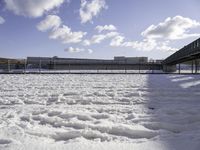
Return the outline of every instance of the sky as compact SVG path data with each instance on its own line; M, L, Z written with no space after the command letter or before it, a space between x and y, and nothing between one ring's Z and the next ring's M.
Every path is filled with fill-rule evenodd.
M55 56L67 58L90 58L111 59L115 56L137 57L146 56L155 59L164 59L179 49L200 37L200 0L0 0L0 57L17 58L24 58L28 56L51 57Z

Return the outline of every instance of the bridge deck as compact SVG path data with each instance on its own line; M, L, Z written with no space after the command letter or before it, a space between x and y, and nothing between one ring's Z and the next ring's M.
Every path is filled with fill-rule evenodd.
M163 64L166 65L173 65L184 62L200 58L200 38L198 39L184 47L167 58L163 61Z

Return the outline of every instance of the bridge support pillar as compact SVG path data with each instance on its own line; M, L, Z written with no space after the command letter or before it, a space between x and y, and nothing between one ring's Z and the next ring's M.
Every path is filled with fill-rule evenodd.
M178 67L179 71L178 69L179 74L181 74L181 67L179 62Z
M176 65L163 65L163 71L167 73L169 73L176 72L177 68L176 69Z
M193 75L194 72L194 61L192 59L191 69Z
M199 61L195 60L195 72L197 75L198 71L198 62Z

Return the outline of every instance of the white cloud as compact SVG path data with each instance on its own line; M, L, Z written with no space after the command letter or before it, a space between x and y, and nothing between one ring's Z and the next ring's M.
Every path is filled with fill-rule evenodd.
M161 38L171 40L188 38L189 37L193 37L200 36L200 34L188 34L189 30L200 26L200 22L198 22L189 18L185 18L181 16L176 16L172 18L168 17L165 21L160 23L157 25L152 25L147 28L143 33L142 31L142 36L144 36L146 38L153 38L157 39Z
M19 15L31 17L38 17L42 16L45 12L49 12L49 11L54 9L60 7L61 5L65 0L4 0L6 5L6 8L11 11L15 13L13 14Z
M178 50L177 48L173 48L168 45L170 44L169 41L163 41L165 42L161 42L160 41L159 46L156 47L156 51L157 50L163 51L174 52Z
M98 15L104 7L105 8L106 8L106 4L105 0L81 0L81 7L79 11L80 16L81 20L81 23L85 23L92 20L93 17Z
M144 51L150 51L155 49L157 45L157 42L153 39L145 39L142 41L137 41L125 42L120 45L123 47L129 47L137 50Z
M1 24L5 23L5 19L4 18L0 16L0 24Z
M93 50L91 49L89 49L87 50L89 54L93 53Z
M173 52L179 50L176 48L174 48L170 46L172 40L183 39L187 38L192 37L200 36L200 34L194 33L193 34L189 33L190 30L197 27L200 27L200 22L198 22L189 18L185 18L181 16L176 16L172 18L168 18L163 22L162 22L157 25L152 25L149 27L143 32L140 34L145 38L141 41L125 41L125 38L121 36L117 36L112 39L110 43L110 46L117 47L125 47L130 48L141 51L151 51L156 50L160 51Z
M115 31L118 29L113 25L112 24L110 25L98 26L97 25L95 29L100 33L103 31Z
M54 39L59 40L63 43L65 44L72 43L78 43L82 41L83 37L87 34L86 32L78 31L77 32L73 31L72 30L71 28L65 25L63 25L61 20L59 16L53 15L49 15L42 21L37 25L37 29L41 31L45 31L50 30L49 37L50 39Z
M124 40L124 37L119 35L115 37L111 40L110 45L111 46L121 46Z
M100 35L93 35L93 36L90 42L92 44L96 43L100 43L109 36L102 34L98 34Z
M54 30L53 29L49 36L50 39L57 39L61 41L63 41L61 42L65 44L68 43L77 43L81 42L83 37L88 33L80 31L76 32L73 32L68 26L64 25L63 26L58 28Z
M169 44L171 43L168 41L158 41L155 39L145 39L141 41L124 41L124 37L118 36L116 37L115 38L111 40L110 45L110 46L115 47L122 47L129 48L140 51L151 51L156 50L160 51L173 52L178 50L178 49L170 47Z
M64 50L67 52L72 53L77 53L85 51L83 50L85 49L77 48L70 47Z
M75 53L84 52L88 52L89 54L93 53L93 50L89 49L78 48L68 47L70 48L66 48L65 51L71 53Z
M41 31L46 31L51 29L55 29L59 27L62 23L62 22L59 16L53 15L48 15L46 18L37 25L37 29Z
M117 32L108 32L110 33L103 34L93 35L91 39L89 40L85 40L83 41L83 45L88 46L92 44L98 44L107 39L109 39L117 36L120 34Z
M82 41L84 42L82 43L84 46L88 46L92 44L91 43L90 40L86 40L88 39Z

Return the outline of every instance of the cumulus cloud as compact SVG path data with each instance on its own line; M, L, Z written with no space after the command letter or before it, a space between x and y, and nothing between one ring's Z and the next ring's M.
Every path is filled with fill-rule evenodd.
M110 40L110 46L113 47L129 48L140 51L151 51L156 50L160 51L173 52L179 50L176 48L174 48L170 46L170 40L166 39L163 34L163 38L159 37L160 38L153 38L148 35L147 32L148 29L141 33L144 37L144 39L140 41L134 40L129 40L129 41L120 33L115 31L118 29L115 26L111 25L106 25L104 26L96 26L95 30L96 29L100 34L94 35L90 38L92 39L87 39L83 40L82 44L85 46L88 46L94 44L98 44L105 40ZM189 29L190 26L188 25L183 25L181 24L184 29ZM114 32L102 33L102 32L105 31L112 31ZM172 18L172 20L178 20L176 15L176 17ZM197 26L198 26L198 23L196 22L192 23ZM185 22L188 20L187 18ZM183 20L182 24L184 22ZM177 24L175 23L174 23L175 25ZM170 19L165 19L168 20ZM164 21L167 22L169 21Z
M50 30L49 37L51 39L59 40L63 43L65 44L72 43L77 43L81 42L83 37L87 34L86 32L78 31L71 31L73 30L69 27L65 25L63 25L61 20L59 16L53 15L49 15L37 25L38 30L43 31L45 31Z
M91 49L87 49L87 50L89 54L93 53L93 50Z
M178 50L177 48L173 48L169 46L170 42L168 41L163 41L165 42L161 42L160 41L159 46L156 47L156 51L157 50L163 51L174 52Z
M41 31L46 31L50 29L55 29L59 27L62 23L61 19L59 19L61 18L55 15L48 15L46 18L37 25L37 29Z
M60 7L61 5L65 0L4 0L6 5L6 8L14 13L14 14L19 15L31 17L38 17L42 16L45 12L49 12L49 11L54 9Z
M146 38L153 38L157 39L161 38L171 40L182 39L190 37L195 37L200 35L198 34L188 34L189 30L200 26L200 22L198 22L189 18L185 18L181 16L176 16L172 18L168 17L165 21L160 23L157 25L152 25L147 28L143 33L142 31L142 36L144 36Z
M119 35L115 37L111 40L110 45L111 46L121 46L125 38L122 36Z
M5 19L4 18L0 16L0 24L1 24L5 23Z
M131 41L122 43L120 46L124 47L128 47L138 50L145 51L149 51L154 50L157 45L157 42L153 39L145 39L142 41Z
M165 21L160 23L157 25L152 25L150 26L144 31L140 34L145 38L143 40L139 41L126 41L124 37L120 36L117 36L112 39L110 43L110 46L117 47L124 47L131 48L136 50L145 51L150 51L155 50L171 52L177 51L178 49L170 46L172 40L184 39L186 38L200 36L200 34L194 33L189 33L190 30L197 27L200 27L200 22L198 22L189 18L185 18L181 16L176 16L172 18L168 17Z
M89 40L85 40L83 41L83 45L88 46L92 44L98 44L107 39L110 39L117 36L118 35L120 34L117 32L108 32L110 33L102 34L93 35L91 39Z
M81 6L79 12L81 20L81 23L85 23L92 20L93 17L98 15L101 11L102 9L106 8L106 4L105 0L81 0Z
M110 25L98 26L97 25L95 29L100 33L103 31L115 31L118 29L113 25L112 24Z
M71 53L75 53L84 52L88 52L89 54L93 53L93 50L89 49L78 48L70 47L68 48L66 48L65 51Z
M169 52L173 52L178 50L177 48L173 48L169 46L170 44L170 42L168 41L158 41L155 39L144 39L141 41L124 41L124 38L123 37L117 38L115 40L115 38L111 41L110 46L115 47L120 47L129 48L140 51L151 51L155 50Z
M80 31L76 32L73 32L68 26L64 25L63 26L58 28L54 30L53 29L49 36L50 39L56 39L62 41L62 43L66 44L67 43L77 43L81 42L83 37L88 33Z
M178 49L170 47L169 44L171 43L168 41L157 41L159 40L148 38L150 39L144 39L141 41L125 41L125 37L119 35L115 37L111 40L110 45L110 46L114 47L129 48L140 51L150 51L157 50L162 51L173 52L177 50L178 50Z

